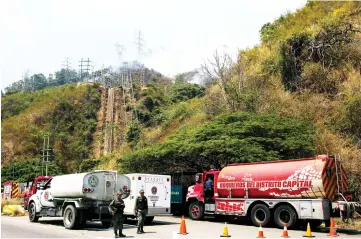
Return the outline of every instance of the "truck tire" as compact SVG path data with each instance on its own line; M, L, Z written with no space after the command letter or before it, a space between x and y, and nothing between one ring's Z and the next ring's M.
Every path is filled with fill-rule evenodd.
M104 228L109 228L111 224L111 221L101 221L102 224Z
M284 228L284 224L286 224L287 228L294 228L297 222L297 214L293 208L291 206L287 205L281 205L275 210L274 217L274 221L276 224L278 228Z
M37 222L39 218L40 217L36 216L36 209L35 202L31 202L30 206L29 207L28 214L29 212L29 218L30 222Z
M145 218L145 222L146 224L150 224L154 219L154 216L149 216Z
M263 225L261 226L266 226L268 225L270 221L271 215L270 209L266 206L262 204L257 204L252 208L251 213L251 220L254 225L258 227L258 226Z
M77 210L74 206L70 204L70 205L67 206L64 211L63 222L66 229L75 229L79 226L80 222L80 216Z
M204 216L204 207L200 202L196 201L194 202L192 202L189 207L189 216L190 216L192 220L202 220Z

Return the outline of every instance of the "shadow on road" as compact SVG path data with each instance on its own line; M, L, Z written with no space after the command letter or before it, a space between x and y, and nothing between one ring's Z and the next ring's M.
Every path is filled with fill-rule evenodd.
M76 230L97 231L112 231L113 227L108 228L104 228L101 222L94 222L88 221L84 227L83 228L75 229ZM43 221L39 220L39 223L45 225L51 225L60 227L64 227L63 221L64 220L61 219L57 220L47 220ZM181 224L179 223L171 222L154 220L153 222L145 224L145 228L155 226L169 225L176 224ZM128 220L124 223L123 228L126 229L136 229L137 225L137 221L135 220ZM145 233L155 233L157 232L153 232L150 231Z
M173 222L162 221L154 220L153 222L149 223L145 223L145 227L152 226L169 225L180 224L180 221L179 223ZM126 220L125 224L128 224L136 226L137 224L137 220L133 220L127 219L129 220Z

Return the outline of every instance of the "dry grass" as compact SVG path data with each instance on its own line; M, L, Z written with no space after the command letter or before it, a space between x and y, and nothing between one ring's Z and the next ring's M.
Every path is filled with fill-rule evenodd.
M335 224L338 230L339 229L348 229L361 230L361 220L360 218L353 220L349 220L349 222L348 223L344 223L340 218L336 218L335 220Z

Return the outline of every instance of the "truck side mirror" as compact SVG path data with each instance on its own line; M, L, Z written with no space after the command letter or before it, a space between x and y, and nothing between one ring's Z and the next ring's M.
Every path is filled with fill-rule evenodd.
M203 183L202 182L202 175L204 174L201 173L199 173L195 175L195 180L197 184Z

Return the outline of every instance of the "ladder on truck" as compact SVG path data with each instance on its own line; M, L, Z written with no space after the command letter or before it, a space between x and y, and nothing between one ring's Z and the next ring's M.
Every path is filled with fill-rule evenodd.
M343 173L341 159L340 155L336 155L334 156L335 164L336 175L337 185L337 191L338 195L342 195L345 189L343 187Z
M340 204L342 205L342 210L340 207L340 216L342 221L346 223L348 222L348 220L353 218L353 213L355 210L355 206L354 202L348 202L344 196L343 194L345 190L343 182L343 175L342 164L340 155L336 155L334 156L335 164L336 177L337 185L337 195L339 196L339 200L345 201L344 202Z

